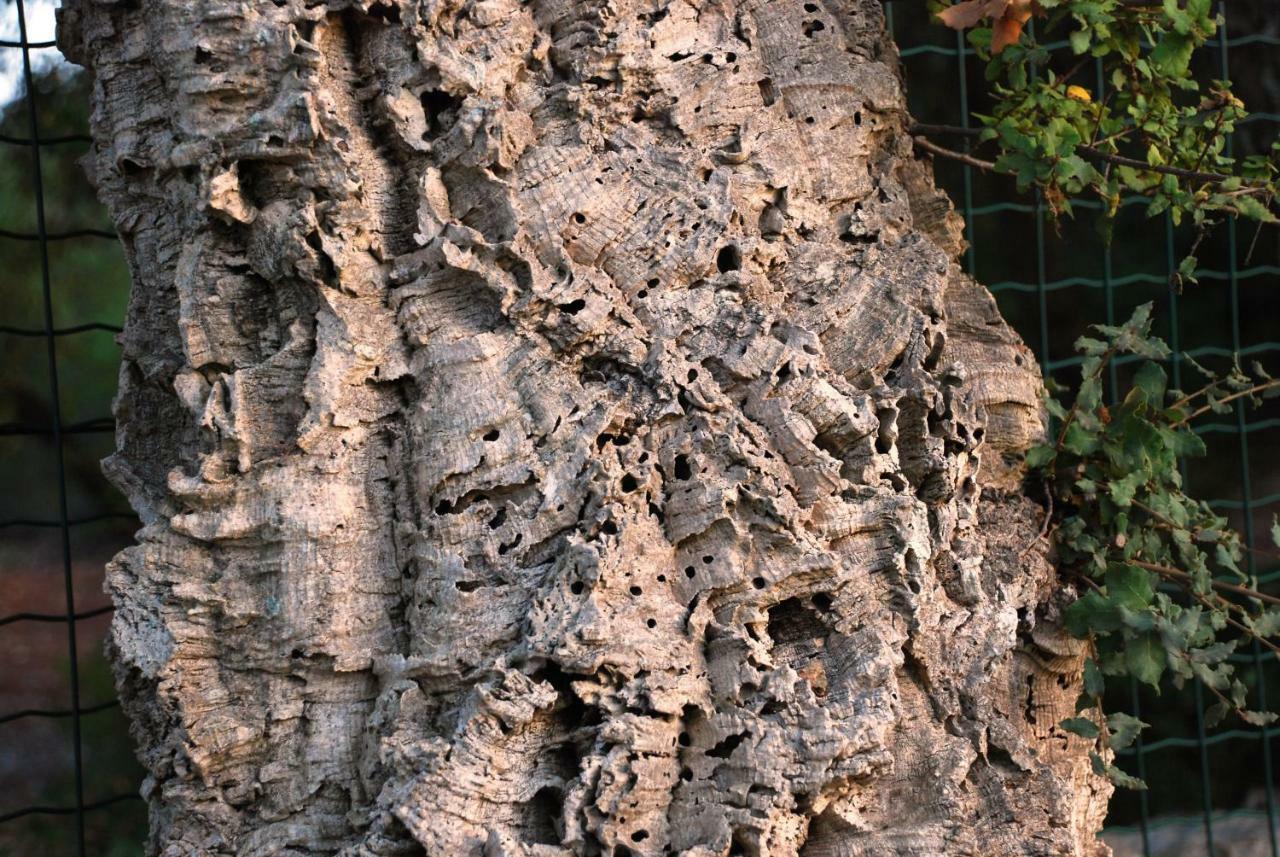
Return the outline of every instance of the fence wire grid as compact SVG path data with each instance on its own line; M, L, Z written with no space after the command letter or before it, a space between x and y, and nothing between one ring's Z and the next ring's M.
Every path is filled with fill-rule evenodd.
M141 848L136 836L143 806L137 788L95 791L91 780L99 757L126 741L114 691L100 679L94 698L85 695L86 644L99 645L110 608L101 594L101 546L76 535L103 523L113 527L103 539L114 547L133 518L103 481L81 491L93 505L74 510L67 472L70 444L79 436L101 436L108 449L114 423L105 411L73 419L83 384L115 386L98 365L81 366L64 343L73 338L118 333L122 319L122 298L113 315L61 324L66 293L93 287L99 273L62 278L50 248L75 242L115 241L115 232L86 223L51 229L45 173L49 151L89 146L83 107L77 115L81 127L48 134L42 118L52 102L86 96L69 85L70 76L42 76L38 68L56 48L52 38L32 38L29 1L8 0L16 12L16 33L0 32L0 51L19 54L22 95L0 113L0 162L25 156L30 182L11 203L26 210L34 229L14 229L0 219L0 245L6 268L30 268L36 276L10 284L40 308L36 322L6 317L13 300L0 304L0 358L12 342L43 344L44 398L33 410L41 419L0 422L0 470L19 498L0 509L0 633L0 693L10 697L4 658L38 626L65 629L64 662L36 665L66 681L62 706L0 710L0 850L54 843L48 853L134 854ZM1259 236L1230 220L1201 250L1200 284L1181 293L1169 283L1190 238L1165 218L1146 219L1139 199L1125 201L1110 245L1091 231L1099 205L1082 201L1076 220L1055 225L1039 197L1018 197L1010 180L986 176L968 166L938 161L935 169L966 221L965 268L995 292L1002 311L1036 352L1044 372L1069 385L1080 361L1069 345L1090 323L1119 323L1138 305L1151 299L1175 355L1168 367L1174 386L1180 386L1186 354L1210 365L1239 357L1259 359L1273 371L1279 362L1280 259L1274 233ZM1154 724L1120 761L1151 786L1147 792L1120 792L1113 800L1108 835L1130 836L1129 853L1158 854L1161 828L1195 826L1196 851L1218 855L1223 826L1242 816L1265 823L1263 848L1280 857L1273 741L1280 727L1205 729L1201 686L1156 695L1134 684L1107 702ZM1238 401L1233 416L1199 427L1211 454L1186 472L1190 491L1232 518L1251 549L1260 548L1271 516L1280 508L1280 408L1250 411ZM888 0L887 24L899 47L913 115L918 121L969 125L987 103L981 65L963 37L929 23L923 0ZM1247 52L1247 102L1254 113L1230 145L1249 152L1270 143L1280 119L1280 6L1275 0L1218 0L1224 23L1199 77L1231 79L1232 62ZM27 609L11 578L27 543L52 536L59 582L41 580L46 595L61 585L60 609ZM65 725L65 752L50 757L67 771L23 770L14 727L40 719ZM1233 657L1263 709L1274 703L1280 672L1256 644ZM25 505L32 466L19 467L23 439L52 453L37 465L38 480L57 489ZM1280 569L1264 565L1267 554L1249 553L1249 570L1274 592ZM1116 398L1127 376L1123 361L1110 369L1109 395ZM6 806L11 796L57 794L54 800ZM1100 61L1094 68L1095 99L1106 90ZM115 711L115 732L89 727ZM127 283L123 257L116 253L117 281ZM13 778L25 778L28 788L10 788ZM0 380L0 405L11 390ZM93 568L87 576L76 569L87 561ZM58 779L68 787L45 788Z

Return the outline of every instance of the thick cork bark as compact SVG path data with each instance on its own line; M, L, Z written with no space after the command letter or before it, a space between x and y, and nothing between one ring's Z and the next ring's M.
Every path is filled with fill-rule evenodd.
M1021 494L1020 456L1041 433L1038 372L985 290L957 270L958 222L909 146L901 81L877 0L65 0L60 44L96 78L91 170L121 234L135 274L117 403L118 451L105 465L146 525L110 568L113 658L148 776L152 853L167 855L759 855L1093 855L1110 787L1090 773L1085 742L1055 727L1074 708L1082 651L1053 621L1066 601L1039 536L1044 510Z

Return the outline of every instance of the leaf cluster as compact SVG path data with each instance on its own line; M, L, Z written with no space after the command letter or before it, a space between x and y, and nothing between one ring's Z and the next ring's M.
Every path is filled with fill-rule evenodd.
M1123 786L1138 783L1106 761L1106 752L1129 744L1143 725L1124 715L1102 713L1101 698L1107 678L1132 677L1157 689L1167 676L1176 687L1198 678L1216 699L1206 716L1212 725L1232 711L1251 724L1268 724L1276 715L1249 710L1247 689L1227 659L1242 640L1257 639L1274 652L1280 629L1280 600L1262 593L1241 566L1245 545L1223 516L1184 492L1181 465L1186 457L1205 455L1205 445L1190 425L1197 417L1280 394L1280 382L1255 365L1248 373L1237 365L1225 374L1214 374L1184 356L1186 363L1205 376L1205 384L1191 393L1171 388L1161 362L1171 357L1167 344L1150 333L1150 303L1122 326L1095 326L1099 336L1079 338L1075 346L1083 356L1081 381L1070 406L1051 394L1045 404L1058 427L1054 441L1031 449L1026 460L1032 472L1042 478L1053 509L1054 540L1062 569L1083 594L1064 613L1067 631L1090 644L1078 714L1060 725L1066 730L1102 743L1094 767ZM1127 354L1138 358L1138 366L1123 400L1104 403L1103 374L1112 361ZM1272 534L1280 542L1280 525Z
M1129 0L1037 0L1025 8L1037 16L1035 31L1021 27L1011 42L1007 33L1007 9L986 16L987 25L971 28L968 39L987 62L986 73L996 105L990 114L978 116L983 126L977 140L996 148L995 170L1015 176L1020 189L1039 188L1053 213L1071 213L1071 199L1093 195L1102 201L1109 222L1125 196L1147 197L1151 216L1167 211L1176 225L1187 218L1203 229L1224 216L1238 216L1264 223L1276 223L1274 208L1280 186L1280 139L1267 155L1237 159L1228 154L1228 135L1249 114L1226 80L1199 83L1192 74L1191 57L1216 33L1221 23L1211 10L1211 0L1165 0L1146 4ZM943 21L961 29L973 26L989 8L969 0L954 4L931 0ZM1092 91L1076 79L1081 71L1098 67L1101 91ZM1069 57L1049 49L1056 41L1069 47Z

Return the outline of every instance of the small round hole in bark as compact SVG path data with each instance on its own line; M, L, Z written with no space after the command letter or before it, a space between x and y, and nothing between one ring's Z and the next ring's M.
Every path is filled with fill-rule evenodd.
M717 268L719 272L724 273L740 269L742 260L739 248L734 244L729 244L720 249L717 255L716 262Z
M580 298L572 301L567 304L560 305L560 309L566 313L572 315L576 314L586 307L585 300Z
M692 476L692 472L687 455L680 454L675 457L675 475L678 480L689 480Z
M764 578L758 576L753 579L752 583L754 588L758 590L764 589L766 585L766 582Z
M484 434L483 439L488 442L493 442L499 439L501 430L494 428Z
M829 594L820 592L814 594L811 598L811 603L820 610L825 611L830 610L833 605L833 600Z
M680 745L687 747L691 745L691 740L689 734L686 732L680 732L678 740Z
M580 594L584 591L585 587L584 583L581 581L574 581L570 587L572 593L576 595Z
M641 829L632 833L630 838L634 842L641 842L649 837L648 831Z
M643 591L641 587L637 585L632 585L629 590L632 596L640 596Z
M629 493L635 491L638 486L636 478L632 474L628 473L622 477L620 485L623 491Z
M702 558L702 563L710 565L714 560L714 556L710 555L704 555Z
M649 617L646 622L647 627L651 629L656 628L657 623L655 619Z
M694 566L686 566L684 570L685 574L687 578L693 578L696 574L696 570Z
M575 223L582 224L586 223L586 218L584 214L580 212L573 213L573 219Z
M607 535L616 535L618 532L617 524L611 520L604 522L601 528L603 533Z

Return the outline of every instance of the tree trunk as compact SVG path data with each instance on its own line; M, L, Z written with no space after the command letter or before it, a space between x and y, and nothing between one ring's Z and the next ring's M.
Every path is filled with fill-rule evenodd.
M134 274L117 405L119 451L105 464L146 525L110 568L113 661L148 776L153 852L165 855L856 855L1093 854L1110 787L1090 772L1087 743L1056 728L1073 711L1083 650L1054 624L1067 600L1046 557L1041 507L1021 494L1021 456L1041 432L1036 363L999 317L990 294L958 271L959 222L911 151L898 66L878 0L65 0L60 42L95 75L93 175L124 241Z

